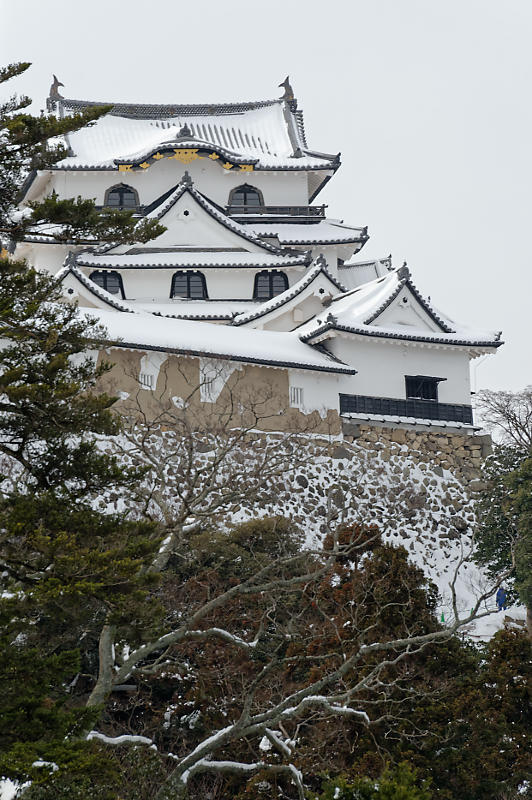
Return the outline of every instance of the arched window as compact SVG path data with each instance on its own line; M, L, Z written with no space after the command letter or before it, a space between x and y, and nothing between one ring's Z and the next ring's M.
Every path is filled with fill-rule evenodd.
M125 297L121 275L115 271L95 271L89 276L92 281L101 288L112 294L118 294L124 299Z
M107 190L105 195L104 206L115 209L136 209L139 205L139 200L137 192L132 187L122 183L112 187Z
M250 185L245 184L232 190L229 197L229 205L234 206L255 207L264 206L262 194L258 189Z
M201 272L193 271L180 271L173 274L172 280L170 297L180 297L192 299L204 299L208 298L205 277Z
M255 276L254 292L253 297L257 300L268 300L285 291L288 287L288 280L285 273L276 270L270 271L262 271Z

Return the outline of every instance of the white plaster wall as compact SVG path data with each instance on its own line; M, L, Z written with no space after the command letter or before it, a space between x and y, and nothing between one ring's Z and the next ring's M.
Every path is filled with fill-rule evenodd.
M324 417L328 409L339 410L339 393L347 391L343 387L345 376L341 376L332 373L292 369L288 373L290 387L298 387L303 389L303 403L301 410L307 413L318 410Z
M441 330L417 301L408 288L404 288L393 302L382 313L377 319L374 324L384 326L403 325L412 327L418 329L425 329L431 331Z
M54 274L63 267L65 259L70 251L77 251L83 249L82 247L75 247L71 245L39 244L37 243L24 243L17 247L15 254L17 258L26 258L29 265L41 271Z
M177 246L212 247L236 248L241 249L245 247L246 251L265 253L264 249L234 233L216 220L209 214L189 195L185 194L177 202L161 219L161 223L168 229L160 236L146 245L150 247L156 247L161 248Z
M208 298L216 300L243 299L248 300L253 297L254 281L255 275L261 269L233 269L213 268L201 270L206 279ZM170 292L172 277L177 268L161 269L132 270L120 269L126 299L163 300L168 304ZM302 271L295 268L288 268L285 272L291 285L301 278ZM84 267L83 272L89 277L93 269Z
M207 158L202 158L187 164L165 157L145 170L122 172L105 170L99 171L55 171L45 193L49 194L54 189L62 197L73 197L79 195L95 199L97 204L103 204L105 192L108 188L122 182L132 186L138 192L141 205L148 205L179 182L186 170L190 174L197 189L223 207L228 204L230 190L245 183L255 186L261 190L266 205L304 205L308 203L306 172L272 171L243 172L223 169L219 164Z
M443 403L471 404L469 362L468 353L460 348L445 349L422 347L411 344L398 344L389 341L372 339L367 341L339 336L327 342L327 348L344 362L355 367L358 371L357 375L346 377L345 384L350 388L343 390L348 393L380 397L405 398L405 375L424 375L445 378L439 385L438 400Z
M261 324L260 317L257 321L256 327L268 330L287 331L292 330L307 320L323 311L322 297L316 294L306 297L301 301L292 303L281 313L277 316L266 320Z

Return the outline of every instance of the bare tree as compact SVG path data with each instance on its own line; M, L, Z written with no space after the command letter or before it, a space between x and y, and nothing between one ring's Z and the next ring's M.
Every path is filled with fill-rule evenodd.
M477 407L484 425L491 431L498 435L504 444L508 444L526 452L532 451L532 386L529 386L518 392L482 390L477 396Z
M293 784L300 800L306 796L295 743L297 726L324 718L350 719L365 727L393 723L394 715L380 709L383 702L401 688L401 666L429 645L445 641L478 618L490 613L485 606L503 575L481 591L468 614L461 613L456 589L460 568L470 555L462 554L449 586L452 612L445 628L422 629L415 621L408 621L392 635L382 635L378 621L393 609L404 621L412 600L407 590L402 598L387 598L386 577L364 585L363 578L368 551L380 535L375 527L345 539L345 522L356 517L356 486L347 507L327 501L327 546L295 552L253 553L247 572L225 583L212 579L209 570L197 574L193 540L200 531L207 530L204 546L209 551L209 536L235 518L244 502L260 510L262 495L278 491L287 474L309 459L309 429L268 436L261 432L279 411L273 411L268 392L243 399L237 388L228 392L224 405L197 404L195 386L188 396L177 401L160 393L148 416L144 409L144 394L129 396L123 435L118 439L118 453L128 463L145 469L144 478L120 501L130 514L141 514L159 522L163 530L159 552L146 569L160 575L171 600L161 633L130 649L110 608L99 636L99 669L87 706L107 709L115 692L170 673L181 681L199 647L202 659L211 649L214 653L209 669L224 673L233 700L224 711L225 724L215 727L193 744L182 738L164 753L158 733L133 728L125 734L113 729L89 731L89 736L109 745L156 745L170 766L166 780L157 788L156 800L188 797L190 786L203 773L280 776ZM348 564L355 581L361 581L358 602L334 613L321 598L334 592L339 564ZM382 505L384 520L399 512L396 495ZM309 620L309 605L327 629L322 641L316 641L316 619ZM289 668L305 673L303 678L283 684L282 675ZM218 563L216 572L239 560L230 556ZM317 454L326 452L327 439L315 445ZM381 580L384 589L375 601Z
M119 498L119 506L138 516L156 521L164 530L164 540L153 568L162 571L171 555L185 552L188 537L207 523L211 526L236 516L243 506L256 507L275 497L290 476L311 457L326 454L330 443L327 429L319 415L298 416L290 409L282 407L271 388L266 384L247 391L242 390L239 376L228 386L216 403L200 402L202 394L218 379L224 383L223 364L214 366L210 373L198 383L190 381L188 374L177 365L187 389L184 397L172 397L164 378L156 393L150 393L148 409L145 391L140 388L128 397L121 410L123 435L101 445L120 457L121 462L142 471L144 476ZM288 432L278 431L280 417L292 414Z
M150 642L116 657L113 627L106 625L100 637L100 674L88 706L105 705L114 687L182 668L190 660L190 643L205 649L215 645L217 661L232 665L233 689L226 724L201 737L195 745L165 754L171 768L155 796L159 800L188 797L191 780L202 773L283 775L293 783L301 800L305 797L304 779L297 765L296 728L299 723L326 717L349 718L366 727L393 723L393 715L380 711L382 703L401 682L401 665L433 643L444 642L475 619L486 615L485 602L492 594L496 582L485 589L467 615L460 615L455 587L459 571L466 557L458 563L450 586L453 610L452 619L445 628L435 625L429 631L407 613L413 598L403 586L401 597L390 593L388 574L363 582L362 578L369 550L378 539L377 530L356 528L348 539L337 530L329 538L329 545L323 552L301 553L267 561L246 578L228 588L213 593L205 585L203 597L190 599L190 587L187 583L188 604L177 605L178 625ZM341 611L326 599L340 579L338 565L344 564L360 590L359 600ZM111 746L125 744L154 746L153 737L131 734L112 736L93 730L89 736ZM253 622L234 626L234 604L245 601L256 605L258 612ZM392 612L404 621L393 635L383 635L378 622ZM304 677L286 688L279 678L289 666L304 673ZM248 664L241 690L237 690L239 652ZM289 614L283 613L287 599L296 592L301 604ZM309 607L323 622L323 629L315 631L307 616ZM271 755L265 755L264 740L269 744Z

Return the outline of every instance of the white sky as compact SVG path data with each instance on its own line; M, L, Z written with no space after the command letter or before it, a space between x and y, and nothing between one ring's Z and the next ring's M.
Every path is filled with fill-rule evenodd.
M12 89L35 98L34 110L44 107L53 71L64 84L65 97L106 101L178 103L267 99L281 96L277 86L288 72L305 119L310 148L342 154L342 167L314 202L329 204L328 214L355 225L368 225L371 237L360 257L393 254L396 266L406 259L422 292L431 296L432 302L457 320L483 328L502 329L506 344L497 355L473 362L473 387L518 389L532 382L530 349L532 292L530 231L532 212L531 188L532 140L532 0L338 0L295 2L288 0L201 2L117 0L0 0L3 63L24 59L34 63L27 75L11 83Z

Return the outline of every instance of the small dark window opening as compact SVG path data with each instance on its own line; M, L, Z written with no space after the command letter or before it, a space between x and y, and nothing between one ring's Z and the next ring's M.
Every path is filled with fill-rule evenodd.
M263 205L263 198L261 192L253 186L245 184L232 190L229 199L229 205L235 206L254 207L258 207Z
M107 207L120 210L129 209L136 209L139 205L138 194L133 188L124 184L120 184L109 189L106 193L104 205Z
M263 271L257 274L255 278L254 288L254 292L253 296L255 300L268 300L285 291L288 287L288 280L285 273L276 270L270 271Z
M117 272L113 271L95 271L89 276L91 281L92 281L101 288L110 293L120 295L124 299L125 297L121 275Z
M406 390L406 397L410 399L417 399L434 401L438 401L438 383L446 379L426 376L405 376Z
M180 297L192 299L204 299L208 298L205 277L201 272L193 271L188 272L180 271L173 274L170 297Z

